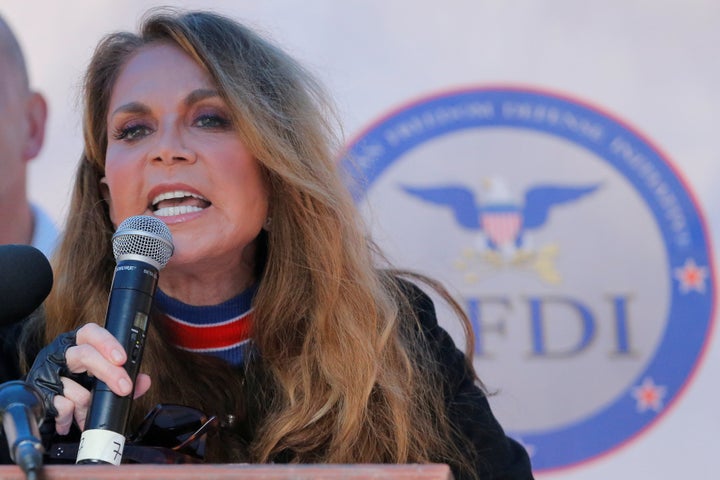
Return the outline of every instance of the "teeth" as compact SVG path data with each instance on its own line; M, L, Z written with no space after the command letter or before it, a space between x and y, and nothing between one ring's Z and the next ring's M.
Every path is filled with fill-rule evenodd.
M174 199L178 198L191 197L203 200L208 201L205 197L190 192L184 191L173 191L163 193L155 197L152 201L152 205L155 205L160 202L164 200Z
M169 207L161 208L155 211L154 215L161 217L167 217L202 211L204 209L194 206L177 206L173 207Z

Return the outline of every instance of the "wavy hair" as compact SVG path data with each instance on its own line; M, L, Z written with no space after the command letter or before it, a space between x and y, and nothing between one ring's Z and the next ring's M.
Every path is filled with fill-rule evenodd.
M122 68L139 49L159 42L177 45L210 74L230 108L240 137L262 166L270 186L271 231L262 233L256 262L260 280L255 302L253 341L257 354L249 361L242 375L210 358L178 350L168 345L159 326L151 327L142 368L153 377L153 389L135 403L138 414L159 401L187 404L209 412L239 415L253 425L252 435L242 441L209 447L208 456L219 460L264 462L281 459L297 462L368 463L446 462L472 475L470 450L457 446L457 433L447 417L441 373L420 330L408 297L394 274L377 266L381 257L367 236L348 192L338 175L335 158L339 146L333 111L322 88L302 66L256 32L214 12L154 11L144 19L139 34L115 33L103 38L93 55L84 81L84 150L78 168L64 237L53 262L57 281L46 303L46 342L65 330L103 320L115 263L111 251L112 224L100 188L107 144L106 116L112 88ZM467 330L469 323L457 308Z

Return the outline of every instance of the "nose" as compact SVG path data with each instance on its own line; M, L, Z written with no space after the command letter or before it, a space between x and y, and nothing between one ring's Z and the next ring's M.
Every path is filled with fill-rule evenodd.
M197 158L195 151L187 145L180 128L169 127L163 129L156 133L155 137L155 141L152 148L149 152L149 160L156 163L171 165L181 162L194 163Z

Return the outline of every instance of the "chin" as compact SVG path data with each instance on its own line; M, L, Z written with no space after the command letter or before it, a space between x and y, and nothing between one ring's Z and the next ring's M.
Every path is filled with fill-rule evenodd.
M173 254L168 263L167 267L174 268L190 265L197 265L208 261L217 256L212 253L218 249L207 248L207 246L196 239L188 238L183 235L178 235L173 238L174 248Z

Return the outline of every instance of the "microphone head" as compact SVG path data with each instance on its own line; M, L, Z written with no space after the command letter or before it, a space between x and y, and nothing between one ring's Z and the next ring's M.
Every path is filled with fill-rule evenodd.
M44 420L45 412L42 396L36 387L28 382L16 380L0 383L0 413L6 412L11 405L19 404L27 408L33 415L36 421L40 423Z
M53 280L53 273L48 260L42 252L29 245L13 245L0 245L0 325L14 323L26 317L42 304L52 288Z
M154 266L159 270L164 268L172 255L174 248L170 231L166 224L152 216L139 215L127 218L120 224L112 238L113 252L117 262L126 259L133 259L143 261Z

